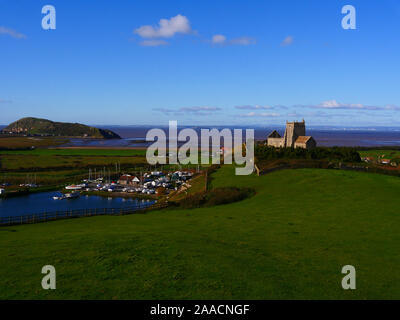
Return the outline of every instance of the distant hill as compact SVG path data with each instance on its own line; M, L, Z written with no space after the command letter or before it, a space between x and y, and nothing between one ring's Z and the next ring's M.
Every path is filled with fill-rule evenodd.
M110 130L97 128L77 123L72 123L54 122L49 120L30 117L23 118L12 123L2 130L5 132L19 134L46 136L48 136L82 137L105 139L120 139L120 136Z

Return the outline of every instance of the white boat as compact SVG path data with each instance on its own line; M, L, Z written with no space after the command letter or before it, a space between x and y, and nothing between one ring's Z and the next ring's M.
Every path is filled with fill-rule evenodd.
M78 190L82 189L82 185L68 185L70 186L66 186L65 189L68 190Z
M59 196L57 195L58 196L53 196L53 199L56 200L61 200L65 199L65 196L63 195Z
M68 199L78 198L80 195L80 193L78 192L71 192L73 193L69 193L65 194L65 198Z

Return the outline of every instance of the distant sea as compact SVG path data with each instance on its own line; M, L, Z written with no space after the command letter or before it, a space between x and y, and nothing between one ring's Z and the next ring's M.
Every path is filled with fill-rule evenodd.
M306 134L314 137L319 146L361 146L365 147L388 146L400 146L400 128L341 128L332 127L328 128L308 128ZM145 140L147 131L154 127L147 126L128 127L119 126L106 126L105 128L113 131L120 135L123 139L119 142L116 141L110 142L115 143L138 145L134 140ZM253 127L255 131L255 140L265 140L269 133L276 129L283 137L285 127ZM200 132L200 127L190 127L199 132ZM159 127L167 133L168 131L167 127ZM252 128L250 127L244 127L241 129ZM214 127L218 129L222 129L222 127ZM208 128L206 125L202 128ZM238 127L230 127L233 129ZM145 144L138 144L143 146Z
M400 146L400 128L350 128L328 127L322 128L311 128L307 129L307 135L313 136L319 146L358 146L367 147L390 146ZM117 140L83 139L72 139L64 146L112 147L147 147L150 143L144 143L147 131L155 127L147 126L96 126L105 129L109 129L120 135L123 139ZM283 136L284 131L284 127L253 127L255 130L255 140L261 140L266 139L267 135L275 129ZM207 126L197 127L182 126L178 128L192 128L199 132L201 128L212 128ZM168 127L158 127L167 133L168 133ZM222 127L215 126L218 129L222 129ZM230 127L230 129L238 128L240 127ZM252 127L242 127L242 129L250 128ZM0 125L0 130L5 127Z

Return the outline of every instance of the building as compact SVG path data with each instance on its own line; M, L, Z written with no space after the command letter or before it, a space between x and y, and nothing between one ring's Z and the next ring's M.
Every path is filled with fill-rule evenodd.
M0 195L3 194L5 194L5 189L1 188L0 189Z
M299 136L296 140L294 144L294 148L300 148L307 149L311 149L316 147L316 142L312 136Z
M130 174L125 174L121 176L118 181L118 184L123 185L138 185L140 181L137 177L129 175Z
M267 138L267 145L269 146L286 148L298 148L311 149L316 147L316 142L314 138L310 136L306 136L306 128L304 118L302 122L286 122L286 127L285 132L283 138L275 129Z

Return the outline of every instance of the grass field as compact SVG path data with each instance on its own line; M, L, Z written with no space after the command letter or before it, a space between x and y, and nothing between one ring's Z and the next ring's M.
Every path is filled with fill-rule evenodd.
M0 135L0 148L8 148L12 149L23 148L29 148L33 146L36 147L46 147L64 144L70 140L68 138L42 137L9 137Z
M92 169L93 173L96 168L98 172L104 169L114 177L115 171L115 164L117 163L121 166L122 170L130 170L139 169L146 166L145 150L135 149L64 149L58 148L56 149L13 150L0 151L0 182L9 182L14 184L27 183L28 180L35 176L37 184L50 185L77 182L88 177L88 168Z
M12 155L8 154L6 155L1 155L1 169L3 170L7 169L12 171L25 170L33 170L46 169L69 168L73 169L80 168L101 168L105 166L112 170L116 163L120 163L123 166L133 166L139 164L145 164L146 159L144 157L122 156L66 156L62 155L58 156L48 155Z
M50 149L45 149L23 150L12 150L0 151L0 155L18 155L53 156L119 156L123 157L132 156L146 156L146 149L113 149L85 148L52 148Z
M385 150L373 149L375 150L371 150L359 151L361 157L371 157L375 159L381 158L392 159L396 158L400 158L400 151L398 150Z
M118 163L122 172L127 172L131 173L143 171L156 170L157 167L148 165L146 158L146 150L140 149L126 149L72 148L55 148L51 149L15 150L0 151L0 183L5 182L9 182L14 184L27 183L27 177L31 177L36 176L37 183L47 185L79 182L83 179L88 177L88 171L89 167L94 175L95 168L98 172L105 169L107 174L109 171L112 179L116 179L120 175L115 173L115 164ZM180 168L195 168L198 166L192 165L179 166L177 165L163 165L164 170L177 170Z
M140 163L142 164L146 162L145 157L145 150L93 149L38 149L30 151L0 151L0 161L2 170L15 170L15 171L27 169L35 170L35 169L58 168L83 168L107 166L114 166L118 161L122 165L134 165Z
M257 194L253 197L234 204L191 210L161 210L142 215L85 218L0 229L0 254L1 260L0 299L247 299L400 299L400 232L399 205L400 179L391 176L332 170L308 169L278 171L264 176L234 176L232 167L224 167L213 175L213 186L243 186L256 188ZM41 267L48 264L54 265L57 271L57 289L53 291L41 290ZM341 287L341 267L348 264L355 265L357 272L357 290L344 291Z

